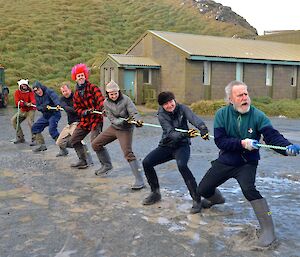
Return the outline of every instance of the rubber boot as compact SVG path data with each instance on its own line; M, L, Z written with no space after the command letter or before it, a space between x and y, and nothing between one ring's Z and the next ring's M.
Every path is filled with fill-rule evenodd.
M36 134L36 140L38 147L33 149L32 151L35 153L36 153L47 150L43 136L41 133L37 133L39 134Z
M72 168L84 169L88 167L85 155L85 153L83 145L79 145L79 146L74 147L77 155L79 159L76 163L72 164L71 165Z
M97 151L96 153L99 160L102 166L98 169L95 171L95 175L105 175L113 168L112 166L111 159L108 152L104 147L101 151Z
M161 196L160 191L159 189L154 189L156 190L152 190L150 194L143 200L143 205L151 205L155 203L160 201L161 200Z
M200 213L202 208L202 205L201 200L193 200L193 204L190 210L190 213L193 214Z
M83 144L83 146L85 153L86 159L88 166L93 166L94 162L93 164L92 156L88 149L87 145Z
M25 143L25 141L24 137L21 137L17 136L17 137L13 142L14 144Z
M139 164L137 160L132 160L134 161L129 162L129 164L131 168L133 174L135 178L135 182L131 187L132 190L139 190L145 187L144 180L143 181L142 171Z
M275 235L273 222L270 210L266 201L263 197L260 199L254 200L250 202L258 220L260 225L261 231L260 235L258 239L257 245L261 247L265 247L269 246L272 242L274 242L276 238Z
M60 151L59 152L56 156L56 157L67 156L69 152L68 151L66 148L62 147L60 147Z
M225 199L222 195L220 191L216 188L215 191L214 195L208 198L203 199L202 202L202 207L205 208L209 208L216 204L221 204L225 203Z

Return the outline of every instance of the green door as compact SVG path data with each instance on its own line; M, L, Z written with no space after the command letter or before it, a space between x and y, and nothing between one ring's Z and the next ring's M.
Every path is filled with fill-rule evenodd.
M134 70L125 70L124 75L124 86L125 94L131 98L133 100L135 100L135 90L134 92L135 84L135 77L136 71Z

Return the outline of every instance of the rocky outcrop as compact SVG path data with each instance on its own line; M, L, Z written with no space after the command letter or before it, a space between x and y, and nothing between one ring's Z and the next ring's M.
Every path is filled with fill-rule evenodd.
M224 6L221 4L211 0L193 0L194 4L199 10L200 14L201 14L209 18L212 18L218 21L223 22L231 23L235 25L238 25L247 29L251 31L256 34L257 34L257 30L248 23L247 20L242 17L233 11L230 7L226 6Z

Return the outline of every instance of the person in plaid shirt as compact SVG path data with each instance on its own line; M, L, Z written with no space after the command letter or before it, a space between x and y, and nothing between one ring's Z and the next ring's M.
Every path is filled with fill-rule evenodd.
M100 114L93 113L93 111L101 111L103 107L104 97L102 94L100 89L96 85L92 84L88 81L88 75L89 75L87 66L81 63L75 65L72 69L72 80L76 81L76 90L73 98L74 108L80 119L79 123L73 133L70 139L70 143L72 147L74 147L79 159L77 163L71 165L71 166L79 169L83 169L89 167L87 162L83 144L81 142L91 131L91 141L95 138L101 133L103 126L103 116ZM112 169L111 159L108 152L105 148L99 152L96 152L103 169L107 169L108 170Z

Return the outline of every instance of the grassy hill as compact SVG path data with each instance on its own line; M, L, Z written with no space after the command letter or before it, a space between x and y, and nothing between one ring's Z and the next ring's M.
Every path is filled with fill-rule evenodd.
M193 7L192 0L83 0L74 0L70 1L64 0L14 0L10 1L0 0L0 15L1 19L0 38L0 63L6 67L6 83L13 89L20 78L27 78L32 82L37 79L50 87L54 87L62 81L70 80L70 70L73 65L80 62L86 62L92 69L91 82L98 83L99 79L99 70L97 66L105 58L108 53L122 53L143 33L148 29L225 36L230 36L237 34L241 37L247 37L253 33L239 26L228 24L205 18Z

